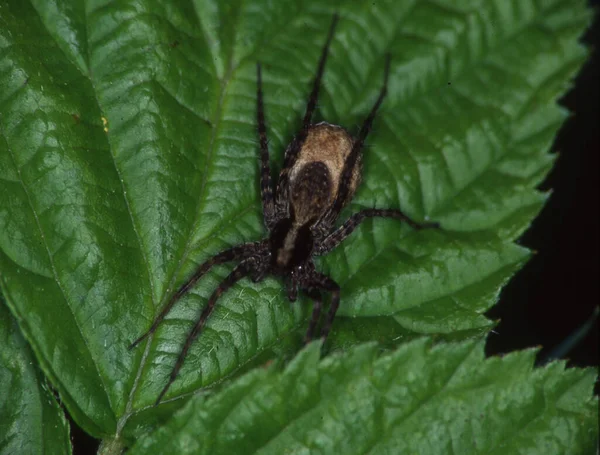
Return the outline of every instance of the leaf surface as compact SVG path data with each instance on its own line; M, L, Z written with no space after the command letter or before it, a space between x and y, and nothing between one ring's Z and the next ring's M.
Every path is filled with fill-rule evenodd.
M62 408L60 407L35 361L34 356L20 332L16 322L0 297L0 392L0 455L8 455L20 453L43 454L72 454L70 439L69 427Z
M392 344L424 334L458 340L486 333L494 324L483 315L495 302L502 286L527 258L529 251L513 243L540 209L546 196L535 189L553 164L548 149L566 114L555 102L585 59L586 50L576 41L591 19L584 1L478 1L346 2L324 5L321 1L142 1L11 1L0 4L0 229L0 288L42 367L78 424L97 437L132 438L138 429L167 417L180 403L150 408L166 381L188 331L211 292L231 269L223 265L209 274L172 311L152 339L132 352L127 345L145 331L173 292L204 260L227 246L264 237L258 189L255 64L262 61L269 138L274 166L280 164L283 151L298 127L328 26L335 10L341 15L326 70L317 118L354 129L368 113L381 84L385 53L393 55L389 92L364 151L363 185L342 218L363 207L400 207L414 219L441 221L443 230L415 232L394 220L368 220L319 266L342 285L342 304L330 339L333 350L370 339ZM291 339L304 331L310 308L305 300L290 306L280 282L270 278L256 285L244 279L221 298L202 335L193 345L180 375L165 398L173 399L218 383L236 372L268 359Z
M319 344L313 344L302 352L282 372L278 368L258 369L244 376L208 399L196 395L164 427L142 439L130 450L132 455L160 453L197 454L302 454L306 453L375 454L520 454L526 448L528 454L591 453L598 438L597 399L590 398L595 376L592 370L565 369L562 361L541 369L533 369L535 351L530 350L484 361L483 342L464 342L433 347L424 339L403 345L394 353L378 356L374 344L360 345L341 355L319 361Z

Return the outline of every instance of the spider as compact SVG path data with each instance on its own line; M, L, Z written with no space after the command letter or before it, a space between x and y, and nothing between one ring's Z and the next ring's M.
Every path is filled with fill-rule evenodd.
M339 17L334 14L320 58L301 128L286 149L283 166L274 192L271 175L262 90L261 67L257 62L257 119L260 148L260 184L263 218L269 236L261 241L241 244L222 251L200 265L193 275L175 292L147 331L130 345L130 350L155 332L164 318L178 300L184 295L215 265L235 260L239 263L214 291L187 338L169 377L155 404L159 403L179 373L189 349L202 330L219 297L241 279L247 277L258 283L269 274L281 277L285 280L288 299L294 303L300 290L313 300L313 309L305 337L306 342L311 340L321 315L323 299L321 292L331 293L331 303L320 334L324 341L327 337L340 302L340 287L335 281L315 269L312 257L326 254L339 245L367 217L388 217L402 220L415 229L440 227L437 223L417 223L397 209L366 209L354 214L336 229L335 223L341 210L352 198L360 182L361 150L380 106L386 94L390 65L390 55L386 56L383 85L375 103L354 139L343 127L323 122L315 124L311 122L317 103L320 85L330 46Z

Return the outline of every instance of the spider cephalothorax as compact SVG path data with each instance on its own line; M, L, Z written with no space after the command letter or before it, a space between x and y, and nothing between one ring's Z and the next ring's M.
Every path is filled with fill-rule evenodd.
M331 293L331 303L320 334L323 338L327 337L339 304L340 289L337 283L327 276L316 271L312 258L327 253L338 245L367 217L390 217L403 220L414 228L438 227L436 223L418 224L396 209L367 209L354 214L336 229L335 223L341 210L352 198L360 181L361 151L378 109L386 95L390 58L386 58L383 86L375 103L355 139L342 127L324 122L312 125L311 120L316 106L320 84L329 48L338 19L337 14L333 19L321 56L301 128L287 148L275 193L272 185L264 112L260 63L257 67L257 118L261 157L260 185L263 214L268 237L261 241L237 245L219 253L201 265L190 279L177 290L146 333L131 344L131 349L155 331L177 300L190 290L212 266L230 261L240 262L212 294L194 327L188 336L173 369L168 382L160 394L156 403L160 401L176 377L192 343L199 334L220 295L242 278L247 277L259 282L268 274L284 277L290 301L296 300L299 289L311 298L314 304L305 339L310 340L319 321L322 305L321 291Z

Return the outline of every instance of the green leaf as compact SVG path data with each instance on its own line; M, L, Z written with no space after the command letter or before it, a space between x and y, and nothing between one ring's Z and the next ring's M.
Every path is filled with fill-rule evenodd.
M598 400L590 398L595 378L593 370L564 369L564 363L559 362L542 369L532 369L536 351L530 350L484 361L483 342L465 342L434 347L424 339L403 346L391 354L378 356L376 347L372 344L358 346L341 355L319 360L319 344L312 344L302 352L282 372L278 368L258 369L244 376L208 399L197 395L161 429L140 440L129 453L136 455L161 453L194 454L299 454L303 453L352 454L500 454L505 455L523 453L526 447L527 454L591 453L598 438Z
M35 361L33 355L22 336L15 322L0 297L0 455L21 454L68 454L72 453L68 425L63 411L48 386Z
M352 128L368 113L381 84L385 53L393 55L389 92L365 148L363 184L344 216L363 207L400 207L413 218L441 221L443 230L415 232L394 220L368 220L339 248L321 262L320 267L342 285L342 302L330 341L333 350L375 338L389 345L425 334L447 339L463 339L486 333L494 324L483 315L496 301L501 287L529 256L527 250L513 243L540 209L546 196L535 189L553 164L548 149L566 114L555 103L588 54L577 40L591 19L583 0L508 1L504 0L440 1L342 1L326 5L321 1L173 1L139 0L135 2L12 0L0 3L0 210L0 288L43 369L77 423L94 436L130 440L146 426L166 419L183 401L150 408L165 383L186 336L208 296L230 268L218 267L174 308L151 341L131 352L127 345L146 330L174 290L209 256L230 245L263 238L258 182L255 64L262 61L269 139L274 164L280 163L284 148L298 127L331 16L337 11L341 18L332 44L316 121L323 119ZM268 359L297 349L295 337L304 331L311 306L304 300L291 306L278 280L270 278L256 285L245 279L223 296L166 397L171 400L220 383L223 379Z

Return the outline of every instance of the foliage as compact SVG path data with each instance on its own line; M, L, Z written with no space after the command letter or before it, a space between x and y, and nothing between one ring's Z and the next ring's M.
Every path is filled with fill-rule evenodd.
M594 448L597 417L597 401L591 399L582 404L581 396L589 396L595 377L594 370L563 370L565 363L555 363L546 368L533 370L535 351L530 350L484 361L482 342L467 342L442 345L432 348L426 340L418 340L404 345L391 354L378 356L375 344L362 344L339 356L331 356L319 362L319 344L314 343L298 355L282 373L275 368L254 370L207 400L197 395L159 431L148 436L132 449L131 455L162 453L193 454L299 454L303 453L378 454L398 453L435 454L517 454L528 446L530 454L588 453Z
M77 1L11 0L0 4L0 233L0 287L40 365L75 421L93 436L106 439L105 449L128 445L154 425L164 422L191 392L214 387L274 357L286 358L299 349L298 339L311 309L306 299L290 306L277 279L255 284L244 280L222 298L202 335L193 346L180 375L166 396L172 403L151 407L167 378L184 339L205 300L229 268L218 267L178 304L152 339L132 352L126 346L147 328L172 291L206 258L227 246L264 237L257 184L258 156L255 123L255 62L262 61L270 146L275 164L298 126L329 21L336 10L341 17L327 66L320 105L320 118L352 128L365 116L380 86L385 53L393 55L389 92L365 151L363 184L346 215L363 207L400 207L414 218L441 221L442 231L417 232L393 220L369 220L319 266L342 285L342 303L327 350L344 351L361 342L375 340L392 349L424 334L438 340L463 340L484 335L495 324L483 315L496 301L501 287L529 256L528 249L513 244L540 209L546 196L535 189L553 164L548 150L567 113L555 103L588 54L577 40L591 18L582 0L493 0L377 2L265 1Z
M15 321L0 298L0 391L0 455L23 453L37 453L64 454L71 453L68 425L63 412L53 395L37 366L32 353L22 336Z

